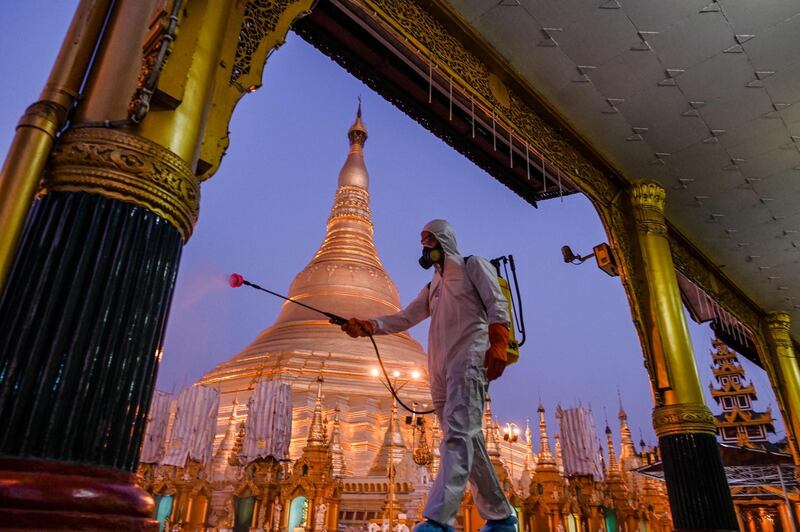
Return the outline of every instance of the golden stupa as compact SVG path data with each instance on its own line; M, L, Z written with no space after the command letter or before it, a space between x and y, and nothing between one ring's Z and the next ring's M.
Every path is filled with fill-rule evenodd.
M221 396L215 450L227 431L234 401L244 402L257 381L278 380L292 385L293 424L290 457L297 458L306 442L316 399L318 377L323 376L323 409L333 417L334 409L339 409L344 455L347 469L355 475L367 475L383 442L391 406L391 396L372 371L378 366L372 345L367 338L352 339L321 316L300 306L285 302L276 321L239 353L207 373L198 383L220 389ZM288 295L295 300L344 316L373 317L401 309L398 291L383 266L374 244L368 187L369 177L364 161L364 145L368 137L359 105L358 114L348 133L350 148L338 178L338 185L324 240L311 260L292 282ZM401 392L404 402L430 403L426 355L419 343L406 334L375 337L386 368L391 375L398 371L398 383L406 383Z

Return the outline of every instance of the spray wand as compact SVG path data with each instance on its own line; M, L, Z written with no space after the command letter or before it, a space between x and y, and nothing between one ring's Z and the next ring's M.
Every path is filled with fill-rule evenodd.
M348 320L335 314L321 310L293 299L264 288L256 284L246 280L240 275L240 274L232 273L229 279L229 283L231 287L236 288L245 285L293 303L326 316L336 325L344 325Z
M333 323L340 326L346 324L348 320L338 315L328 312L322 310L262 287L245 279L239 273L232 273L229 279L230 287L237 288L243 285L265 292L269 294L326 316ZM391 382L387 371L384 365L377 345L371 333L365 329L362 329L370 340L374 348L376 356L386 381L387 386L395 399L404 409L413 414L418 415L423 415L435 412L435 409L421 411L415 410L404 403L399 397Z

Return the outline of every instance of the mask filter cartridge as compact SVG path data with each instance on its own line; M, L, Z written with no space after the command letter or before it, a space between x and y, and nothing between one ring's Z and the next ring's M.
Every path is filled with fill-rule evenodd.
M427 270L442 259L443 253L442 248L426 248L428 247L422 249L422 256L418 260L421 267Z

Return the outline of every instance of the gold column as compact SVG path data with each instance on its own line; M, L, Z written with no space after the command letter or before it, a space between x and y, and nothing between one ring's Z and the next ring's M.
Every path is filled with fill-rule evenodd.
M767 355L770 359L774 375L772 379L776 394L780 404L786 426L787 438L792 449L796 465L800 466L798 459L800 452L797 439L800 434L800 367L790 334L791 321L788 314L780 312L774 312L767 315L765 319L765 331L767 339Z
M78 95L110 5L110 0L82 0L75 13L49 77L40 95L39 100L27 109L19 122L0 175L0 225L3 229L3 235L0 239L0 290L1 294L14 258L25 220L58 132L63 126L69 111Z
M714 419L704 400L670 250L664 214L665 190L656 182L645 181L634 184L631 197L644 269L644 280L649 294L650 334L653 356L658 366L663 365L668 382L657 380L662 404L658 404L653 412L654 428L659 437L675 434L698 433L716 434Z
M176 40L172 54L175 58L190 56L183 64L165 67L165 82L177 77L182 78L180 94L175 94L181 103L174 109L153 107L138 129L138 133L175 153L194 168L199 154L199 148L211 101L211 96L213 89L229 14L231 9L229 0L194 0L187 6L186 13L181 22L180 33L191 37Z
M148 46L142 57L142 40L161 39L163 35L154 30L146 39L147 22L153 15L153 0L122 3L109 22L108 37L98 55L96 71L88 82L85 101L76 113L77 126L64 133L52 157L51 167L44 185L47 191L86 192L137 205L157 214L175 226L186 243L198 218L200 195L199 179L195 175L195 165L212 101L212 92L222 73L218 67L224 47L223 40L236 41L236 34L226 35L225 30L232 12L241 17L239 5L222 0L172 0L183 2L178 30L167 64L159 77L156 92L163 101L165 91L172 91L175 79L185 77L182 94L169 106L153 102L141 125L127 118L131 92L141 90L155 59L153 46ZM107 119L122 125L102 127Z

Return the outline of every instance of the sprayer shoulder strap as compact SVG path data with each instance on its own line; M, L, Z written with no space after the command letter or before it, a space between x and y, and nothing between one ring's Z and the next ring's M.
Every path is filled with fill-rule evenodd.
M468 261L473 255L468 255L470 256L463 257L465 266L465 271L467 271L467 276L469 277L470 281L474 288L476 287L469 276L468 270L466 270L466 265ZM432 282L428 282L426 287L430 288Z
M483 308L484 312L488 312L487 308L482 298L482 297L470 275L469 270L467 267L468 260L474 255L464 256L465 273L471 284L473 288L478 295L479 300Z
M465 273L471 284L474 290L478 293L479 299L484 310L487 311L486 307L483 301L479 291L478 292L477 287L473 281L466 266L468 261L473 255L469 255L464 257ZM427 287L430 291L431 282L427 282Z

